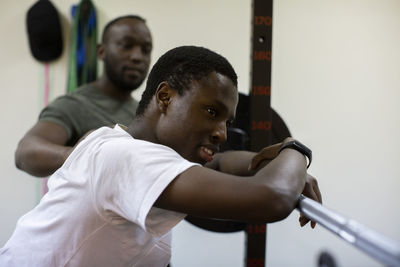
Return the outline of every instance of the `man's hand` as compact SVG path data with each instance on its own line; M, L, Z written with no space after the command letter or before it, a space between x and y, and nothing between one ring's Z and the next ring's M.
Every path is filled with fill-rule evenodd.
M290 141L294 140L293 138L289 137L282 142L283 143L279 143L263 148L261 151L255 155L250 164L248 168L249 171L254 171L266 165L264 164L260 166L261 163L266 160L270 161L277 157L279 153L279 151L282 145L283 144Z
M307 173L306 183L302 193L303 195L312 199L322 204L322 198L321 193L319 189L317 180L312 176L308 174ZM310 220L307 218L302 214L301 213L299 220L301 228L302 227L307 224ZM315 228L316 223L313 221L311 221L311 228Z
M295 139L288 137L282 143L278 143L268 147L264 148L258 153L254 156L248 168L249 171L256 171L263 167L271 160L278 156L281 146L285 143ZM312 199L322 204L322 199L317 180L308 173L306 177L306 182L302 193L303 195ZM301 213L299 220L301 227L307 224L310 220ZM312 221L310 227L315 228L316 223Z

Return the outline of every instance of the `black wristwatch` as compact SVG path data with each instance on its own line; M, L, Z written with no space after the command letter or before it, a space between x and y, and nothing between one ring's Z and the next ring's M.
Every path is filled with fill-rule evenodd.
M292 140L294 141L290 141L283 144L279 150L279 154L283 149L289 148L294 149L306 156L308 158L308 162L307 169L310 165L312 160L312 151L307 147L303 144L296 140Z

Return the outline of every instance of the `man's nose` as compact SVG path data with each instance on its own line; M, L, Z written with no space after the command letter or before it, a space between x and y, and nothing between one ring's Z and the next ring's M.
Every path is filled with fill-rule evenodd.
M227 129L226 122L221 122L217 124L211 136L212 142L217 144L221 144L225 142L227 139Z
M139 61L143 60L144 54L141 47L139 46L134 46L130 51L130 60L133 61Z

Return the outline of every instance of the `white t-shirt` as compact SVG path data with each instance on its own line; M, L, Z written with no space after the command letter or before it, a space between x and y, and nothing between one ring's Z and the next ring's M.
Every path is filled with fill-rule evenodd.
M19 219L16 229L11 238L0 251L0 266L52 266L112 267L125 266L166 266L170 259L170 229L184 218L184 214L152 207L157 198L173 179L188 168L198 164L187 161L169 147L135 139L119 127L114 128L102 127L92 133L76 147L62 167L51 176L48 183L49 191L34 209Z

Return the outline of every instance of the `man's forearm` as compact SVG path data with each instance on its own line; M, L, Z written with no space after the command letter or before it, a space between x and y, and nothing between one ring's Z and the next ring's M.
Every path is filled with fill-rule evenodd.
M210 163L205 166L219 171L229 174L240 176L246 176L253 175L256 171L249 171L249 167L252 160L256 153L248 151L226 151L228 152L219 153L214 156L214 160ZM268 162L270 161L265 161Z
M272 189L272 191L276 192L280 195L279 197L283 203L285 203L287 209L293 209L297 200L304 188L306 180L307 172L306 164L307 164L305 157L300 153L292 149L287 149L282 151L279 155L266 166L258 171L255 176L259 182L266 185Z

